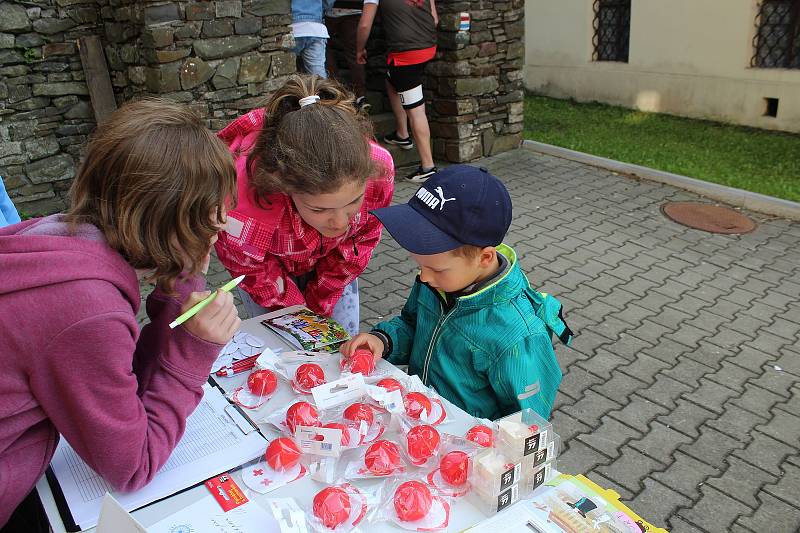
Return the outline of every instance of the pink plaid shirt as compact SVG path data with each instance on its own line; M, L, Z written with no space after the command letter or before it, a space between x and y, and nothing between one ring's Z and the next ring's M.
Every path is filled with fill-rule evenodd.
M267 308L304 304L314 311L329 317L346 286L363 273L381 236L381 223L367 211L390 205L394 187L394 164L389 152L371 141L372 158L385 172L368 180L361 209L351 221L349 230L343 236L332 238L324 237L299 216L290 197L284 194L273 194L260 206L248 184L246 159L263 123L264 109L257 109L244 115L219 132L218 136L227 143L234 155L238 178L238 206L228 213L229 220L225 231L221 231L215 248L221 262L233 276L246 275L240 286L249 293L255 302ZM293 278L313 271L316 273L301 292Z

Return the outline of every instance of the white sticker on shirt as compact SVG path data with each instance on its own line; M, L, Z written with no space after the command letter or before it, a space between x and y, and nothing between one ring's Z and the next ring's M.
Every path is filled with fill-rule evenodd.
M241 238L241 236L243 229L243 222L233 217L228 216L224 229L228 234L237 239Z

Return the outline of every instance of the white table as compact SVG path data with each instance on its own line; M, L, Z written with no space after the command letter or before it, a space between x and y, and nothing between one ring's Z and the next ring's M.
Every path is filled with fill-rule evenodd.
M208 491L202 484L187 491L177 494L131 513L143 526L148 527L208 495ZM295 499L301 508L310 509L313 496L326 485L314 481L308 476L267 494L258 494L248 489L238 472L233 472L234 479L252 501L258 502L267 510L266 500L277 497L290 497ZM454 501L448 531L461 531L485 519L485 515L463 498ZM449 420L437 427L440 431L462 436L474 423L474 419L459 408L444 400ZM58 510L50 487L44 477L36 485L53 531L57 533L67 533ZM241 329L266 340L268 346L288 346L282 339L260 324L265 315L244 321ZM248 413L256 420L289 401L292 395L287 384L281 381L278 393L265 405L259 409ZM378 533L404 531L388 522L360 524L361 531ZM245 383L248 373L245 372L228 378L217 378L218 382L227 392ZM329 362L322 365L328 375L337 375L338 357L331 357ZM377 370L403 376L401 371L385 361L379 361ZM268 424L260 424L260 429L269 439L278 434L274 427ZM354 485L368 487L376 481L355 481ZM86 531L95 532L94 528Z

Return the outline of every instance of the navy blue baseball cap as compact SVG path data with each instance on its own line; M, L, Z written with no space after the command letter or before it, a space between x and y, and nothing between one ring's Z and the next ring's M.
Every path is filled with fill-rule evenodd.
M512 205L509 193L501 181L483 168L467 165L453 165L437 172L420 187L408 203L377 209L371 211L382 223L396 241L409 252L420 255L430 255L450 251L465 245L483 247L500 245L507 232L512 218Z

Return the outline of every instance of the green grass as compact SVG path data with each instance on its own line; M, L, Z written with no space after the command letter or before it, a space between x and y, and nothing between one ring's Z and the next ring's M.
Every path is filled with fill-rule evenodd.
M655 113L648 113L596 103L587 104L527 94L525 101L525 138L616 160L641 165L690 177L794 201L800 201L800 135L763 130Z

